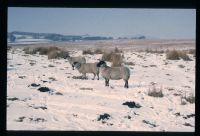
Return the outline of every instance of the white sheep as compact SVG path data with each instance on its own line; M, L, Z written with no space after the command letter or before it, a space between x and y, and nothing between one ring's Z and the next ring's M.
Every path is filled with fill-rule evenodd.
M86 61L85 57L78 56L76 57L71 57L68 55L64 56L64 59L67 59L71 65L73 70L74 70L74 66L73 63L76 62L82 63L86 63Z
M99 80L99 68L97 67L97 63L84 63L74 62L73 64L76 69L81 73L85 76L83 77L86 77L86 73L93 73L94 74L93 81L95 78L97 74L98 79L97 77L97 80Z
M130 77L130 72L129 68L123 66L119 67L111 67L107 66L105 62L103 61L99 61L101 62L97 63L97 67L100 67L101 76L105 79L105 86L109 86L109 82L110 78L112 80L118 80L122 79L126 82L125 83L124 87L126 88L130 87L128 85L128 81Z

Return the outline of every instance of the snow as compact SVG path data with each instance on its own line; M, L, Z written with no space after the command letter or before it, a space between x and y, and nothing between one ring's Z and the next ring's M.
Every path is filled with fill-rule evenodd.
M118 131L175 131L186 132L184 131L194 132L195 121L195 117L185 118L188 115L195 114L195 104L188 103L185 105L181 105L181 95L190 92L194 92L195 88L195 59L191 54L190 56L194 61L172 60L165 60L165 54L153 54L142 52L126 51L124 60L134 62L135 66L128 66L131 71L131 76L129 80L129 89L124 88L124 80L110 80L110 87L105 87L104 80L100 75L100 80L92 80L93 74L87 74L88 80L74 79L72 77L81 75L77 70L73 70L69 63L65 59L48 60L47 56L38 54L26 56L20 47L19 49L14 49L8 52L7 91L7 130L77 130ZM148 90L151 82L155 82L158 88L161 86L164 96L160 98L148 96ZM85 55L87 62L96 62L102 55ZM128 101L134 101L142 106L139 108L131 108L122 104ZM46 87L55 90L53 94L37 91L39 87ZM112 117L104 122L98 120L98 116L107 113ZM83 55L80 50L75 50L70 54L73 56ZM31 83L41 84L37 87L28 87ZM54 77L56 81L49 80L49 77ZM184 69L177 66L181 64L184 65ZM184 126L185 122L193 126ZM56 92L62 93L62 95L55 95ZM8 100L15 97L19 100ZM33 62L36 64L31 66L29 62ZM48 67L49 64L56 66L54 67ZM181 94L175 97L175 93ZM156 65L156 67L152 67L149 65ZM23 78L18 78L21 76L26 76ZM47 109L40 108L45 106ZM168 62L167 66L164 62ZM144 57L137 57L139 55Z

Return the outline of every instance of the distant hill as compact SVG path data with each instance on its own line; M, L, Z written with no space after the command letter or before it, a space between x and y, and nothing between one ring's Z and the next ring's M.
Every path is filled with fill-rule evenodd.
M81 36L73 35L64 35L52 33L39 33L27 32L13 31L8 33L8 42L11 43L22 43L26 44L26 43L47 42L54 42L61 41L59 42L66 41L73 41L90 40L111 40L114 38L112 37L93 36L89 36L88 34L86 35Z
M136 36L130 36L120 37L117 39L147 39L147 37L143 35L134 35Z

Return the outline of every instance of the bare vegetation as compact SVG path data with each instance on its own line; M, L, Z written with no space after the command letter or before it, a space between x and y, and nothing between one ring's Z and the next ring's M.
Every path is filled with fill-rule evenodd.
M181 58L185 61L191 61L191 60L187 54L186 55L186 51L181 51L174 50L170 51L167 51L166 54L167 59L172 60L179 60Z
M108 53L106 52L103 53L102 58L103 61L107 61L112 62L112 67L122 66L123 59L124 57L121 53L122 51L117 48L115 48L115 50Z
M160 54L164 53L164 50L159 50L155 49L157 50L152 50L147 48L145 51L147 53L156 53Z
M193 93L192 93L188 95L185 94L185 96L181 96L181 105L185 105L187 101L188 102L192 104L195 103L195 97Z
M134 66L136 64L132 62L124 62L125 65L130 65Z
M185 66L181 64L177 66L181 67L179 68L184 68Z
M116 53L112 54L111 58L112 62L112 67L122 66L123 58L121 54L114 54Z
M122 53L123 51L118 49L116 46L114 52L117 53Z
M94 54L103 54L104 50L103 52L101 49L96 49L94 52Z
M68 51L64 51L63 49L57 47L53 47L54 46L50 47L37 47L35 48L27 47L22 50L26 53L24 54L36 54L37 52L41 55L48 55L48 59L51 59L64 58L64 55L65 57L68 53L69 55Z
M162 87L159 88L154 85L152 85L151 87L150 85L148 92L148 96L157 97L163 97L164 96L162 91Z
M84 55L88 54L93 55L94 53L89 49L85 50L83 50L82 54Z

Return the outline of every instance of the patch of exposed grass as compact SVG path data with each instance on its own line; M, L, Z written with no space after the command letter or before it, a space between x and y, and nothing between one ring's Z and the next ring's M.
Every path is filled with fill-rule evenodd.
M82 54L84 55L88 54L93 55L94 53L89 49L85 50L83 50Z
M185 61L191 61L191 60L188 55L187 55L185 51L181 51L174 50L170 51L167 51L166 54L167 59L172 60L179 60L181 58Z
M115 54L115 53L111 55L112 65L111 66L113 67L122 66L123 58L121 54Z
M188 53L191 54L196 55L196 49L189 49Z
M24 54L36 54L37 52L41 55L48 55L48 59L52 59L63 58L65 58L63 57L69 54L68 51L66 51L60 48L56 47L52 47L54 46L50 47L37 47L35 48L27 47L22 50L26 53Z
M167 59L172 60L179 60L180 58L179 59L179 55L178 51L174 50L172 51L168 51L166 54Z
M117 49L119 48L115 47L114 52L117 53L122 53L124 51Z
M134 66L136 64L132 62L124 62L125 65L130 65Z
M162 91L162 87L158 88L154 85L152 85L151 87L150 85L148 92L148 96L157 97L163 97L164 96Z
M103 54L105 52L100 49L96 49L94 52L94 54Z
M179 65L177 66L181 68L182 68L186 67L185 66L181 64Z
M66 51L58 51L54 50L56 51L52 51L48 53L48 59L54 59L63 58L68 55L70 54Z
M164 53L164 50L159 50L155 49L157 50L152 50L147 48L145 51L147 53L156 53L160 54Z
M185 96L181 96L181 105L185 105L187 101L188 102L192 104L195 103L195 97L193 93L192 93L188 95L185 94Z

